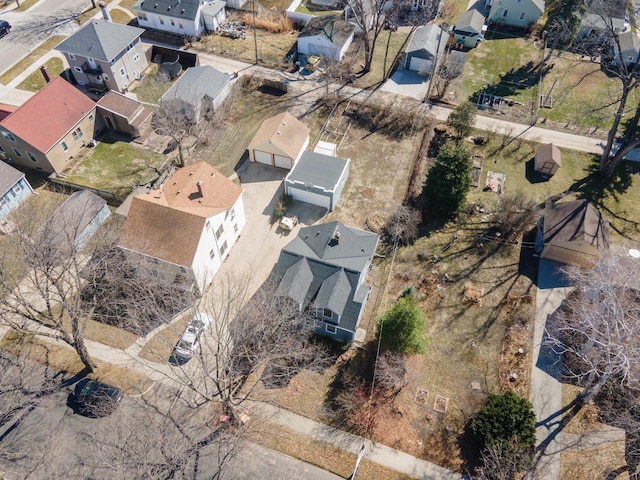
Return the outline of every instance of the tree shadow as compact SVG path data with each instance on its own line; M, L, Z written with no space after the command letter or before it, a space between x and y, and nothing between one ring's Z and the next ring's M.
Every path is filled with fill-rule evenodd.
M537 85L541 78L544 78L553 68L553 64L543 63L534 64L533 60L526 63L526 64L500 75L498 81L472 93L469 100L475 103L478 99L479 94L482 93L500 97L509 97L515 95L518 91L527 90Z

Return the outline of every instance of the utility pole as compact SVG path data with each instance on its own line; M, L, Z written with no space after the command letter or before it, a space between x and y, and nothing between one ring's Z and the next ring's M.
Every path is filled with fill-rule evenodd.
M258 65L259 58L258 55L257 33L256 12L256 7L255 0L252 0L252 4L253 26L254 45L255 49L255 64Z

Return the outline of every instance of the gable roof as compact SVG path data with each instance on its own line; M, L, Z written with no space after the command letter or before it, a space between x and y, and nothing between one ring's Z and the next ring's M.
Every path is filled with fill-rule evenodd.
M544 12L545 8L545 0L531 0L531 3L539 9L540 13Z
M119 245L124 248L182 266L191 267L205 222L211 216L231 210L242 193L241 188L205 162L200 162L175 171L161 187L134 197L124 226Z
M614 19L624 19L627 12L628 4L627 0L587 0L586 3L587 8L586 13L590 15L594 15L610 17Z
M211 2L206 4L202 8L202 13L211 16L215 16L221 11L225 9L226 5L226 1L220 0L215 0Z
M608 249L610 244L609 220L585 199L567 202L557 203L547 207L544 217L543 234L543 240L544 248L540 257L565 263L582 264L595 263L601 253Z
M336 45L343 46L355 31L355 26L349 22L343 20L339 17L335 15L330 15L322 16L312 17L299 34L299 38L318 35L324 37Z
M130 119L142 108L142 103L115 91L111 90L98 100L97 106L109 111Z
M274 145L291 157L295 159L307 141L311 130L289 112L284 112L264 121L249 144L248 149L253 149L265 144L270 143Z
M14 112L0 122L0 126L5 128L41 152L46 153L62 139L69 131L95 108L95 102L61 77L57 77L48 83Z
M471 30L478 33L481 32L485 21L485 17L476 9L470 9L460 15L455 25L455 30Z
M180 100L194 106L198 105L204 97L208 97L212 99L216 98L220 92L230 81L230 76L210 66L200 66L196 67L187 68L180 78L175 82L163 96L161 100Z
M25 177L25 174L4 162L0 160L0 197L7 193L21 178Z
M279 281L276 295L291 297L301 305L311 302L315 308L326 308L339 314L338 326L348 331L355 332L364 303L367 298L369 287L360 284L362 273L368 266L373 255L379 238L377 234L349 227L337 222L302 228L296 237L282 250L274 272ZM339 241L335 236L339 232Z
M446 47L449 35L437 25L431 23L430 25L417 28L406 50L407 54L423 52L425 58L435 58L438 51L443 52ZM444 34L446 37L442 38Z
M134 41L142 35L144 29L103 20L91 20L78 31L56 46L55 50L66 53L108 62L114 59Z
M640 40L632 30L618 34L618 39L620 50L623 53L631 51L635 52L637 54L640 50ZM634 61L638 59L636 58ZM614 45L616 47L618 46Z
M200 0L144 0L137 3L133 6L133 10L138 10L151 13L155 13L164 16L188 20L195 20L200 6Z
M561 164L561 152L557 146L553 143L549 143L541 146L537 149L536 154L536 160L540 160L544 161L549 160L560 166Z
M288 175L286 180L289 182L296 182L313 185L330 191L333 190L340 179L345 169L348 168L349 160L309 151L305 151L299 160Z

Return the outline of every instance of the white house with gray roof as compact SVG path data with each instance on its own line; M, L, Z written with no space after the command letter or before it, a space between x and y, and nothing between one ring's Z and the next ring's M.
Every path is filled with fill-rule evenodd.
M29 196L34 191L27 180L25 174L16 169L4 162L0 160L0 220L8 216L13 210L19 206L21 202Z
M196 36L201 35L207 31L214 31L220 23L226 19L225 2L220 0L209 1L205 0L140 0L132 8L136 15L140 27L158 30L183 36Z
M486 20L488 24L496 24L524 29L537 22L545 9L545 0L486 0L485 4L487 8L490 8L489 13Z
M449 38L449 34L437 25L431 23L431 25L420 27L416 29L410 42L405 52L404 68L413 71L418 72L428 77L434 72L446 49Z
M337 61L339 61L345 56L346 52L353 40L356 27L351 23L346 21L335 15L322 15L313 18L307 23L298 36L297 42L298 52L304 55L316 55Z
M296 200L326 208L330 211L334 209L340 197L349 174L350 159L344 159L309 151L304 151L301 157L286 177L284 181L285 193Z
M206 114L216 111L231 92L231 77L227 74L209 66L189 67L161 98L161 106L165 107L170 103L177 103L176 111L181 111L197 124Z
M300 229L296 238L281 250L280 256L273 272L274 279L278 286L275 294L290 299L296 303L301 311L306 311L308 319L313 322L316 333L328 336L341 341L353 341L359 325L371 288L364 283L380 237L374 233L350 227L338 222L331 222Z
M78 31L59 44L55 49L63 53L71 69L76 80L80 85L103 87L123 93L134 80L141 78L143 72L149 66L140 38L144 30L140 28L115 23L104 20L91 20Z

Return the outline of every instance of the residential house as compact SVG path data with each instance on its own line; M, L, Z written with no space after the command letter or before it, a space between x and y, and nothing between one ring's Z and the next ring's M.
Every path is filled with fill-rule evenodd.
M557 146L552 143L543 145L538 148L534 157L534 171L542 175L550 177L555 174L561 165L561 152Z
M335 15L322 15L313 18L307 23L298 36L297 42L298 52L304 55L315 55L336 61L340 61L345 55L354 38L355 26L351 23L341 19Z
M290 169L294 166L308 146L309 142L310 129L290 113L284 112L264 121L249 144L248 149L251 161L281 168Z
M545 9L545 0L486 0L485 6L490 9L486 19L488 24L500 25L524 29L537 22Z
M149 64L140 38L144 30L136 27L111 22L104 20L91 20L78 31L59 44L55 49L63 53L78 84L93 88L105 87L120 92L125 92L131 83L140 77Z
M201 294L211 282L237 240L246 222L241 188L204 161L177 170L158 188L134 197L127 215L120 240L118 245L139 260L142 267L157 273L170 283L196 284Z
M133 138L137 138L140 134L140 128L151 119L152 112L144 107L142 103L136 100L119 93L112 90L102 97L97 103L98 120L100 121L100 126L104 125L106 128L130 135Z
M86 143L93 140L96 118L96 105L91 99L61 77L57 77L47 84L22 105L0 122L0 158L24 167L49 173L61 173Z
M622 0L586 0L586 14L582 17L577 37L579 39L591 36L598 36L604 32L611 32L618 33L625 32L629 26L629 18L627 12L629 2Z
M83 247L110 215L110 210L105 200L88 190L80 190L72 194L44 223L40 233L40 242L49 247L52 258L60 258L67 257Z
M323 207L331 211L335 208L339 199L349 174L350 160L309 151L305 151L300 159L286 177L284 182L286 194L299 201Z
M0 220L6 217L25 199L34 191L26 178L25 174L5 163L0 160Z
M136 15L139 26L148 29L152 29L184 36L199 36L207 31L214 32L218 25L226 19L225 2L218 0L213 1L201 0L142 0L134 4L132 9Z
M627 69L637 68L640 63L640 40L635 32L627 31L618 35L618 42L613 44L613 49L614 57L613 62L617 65L624 63Z
M161 107L175 108L196 124L208 114L213 113L221 105L231 92L231 77L210 66L199 66L186 69L182 75L161 98ZM170 103L176 106L171 107Z
M463 48L467 49L474 48L479 44L483 37L486 28L484 24L485 18L477 9L470 9L460 15L453 29L453 35L456 48Z
M276 295L290 299L297 304L299 309L306 311L317 333L342 341L353 342L371 289L364 283L374 255L379 238L378 234L346 226L338 221L300 228L297 236L281 250L280 256L273 272L273 277L277 285Z
M549 205L545 210L543 229L543 243L540 258L551 260L567 264L577 265L587 268L593 267L600 260L601 256L610 246L610 229L608 219L586 200L577 200Z
M5 104L1 104L0 102L0 121L4 120L7 116L14 112L17 108L16 106Z
M431 24L416 29L406 50L403 66L405 69L417 72L428 77L432 75L442 58L447 46L450 36L439 25Z

